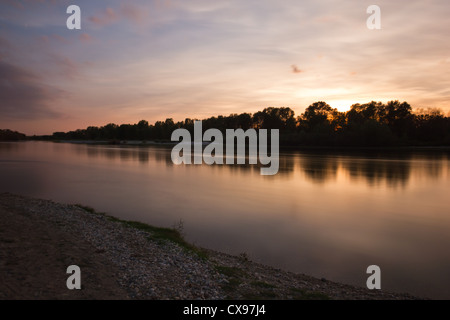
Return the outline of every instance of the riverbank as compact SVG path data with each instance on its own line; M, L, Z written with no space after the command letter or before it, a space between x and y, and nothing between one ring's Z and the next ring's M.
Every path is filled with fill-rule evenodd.
M78 205L70 205L4 193L0 195L0 299L198 299L394 299L414 299L411 295L385 292L381 290L375 291L315 278L301 274L296 274L249 261L246 256L234 256L195 247L184 242L176 230L164 229L123 221ZM66 286L68 265L78 265L81 270L82 290L68 290Z

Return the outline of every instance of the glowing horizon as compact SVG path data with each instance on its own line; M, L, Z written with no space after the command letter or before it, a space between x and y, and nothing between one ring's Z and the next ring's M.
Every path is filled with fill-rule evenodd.
M268 107L290 107L298 116L313 102L324 101L340 111L346 111L354 103L395 100L406 101L416 108L439 107L447 113L450 109L450 79L447 75L450 70L450 43L447 39L450 22L447 18L450 4L441 0L399 2L377 1L382 11L382 30L369 30L366 25L368 1L358 3L337 3L331 0L313 1L243 1L171 0L144 1L112 0L106 3L78 1L82 13L81 30L68 30L66 25L68 1L44 0L39 2L7 0L0 3L0 77L7 80L0 83L0 128L16 130L29 134L50 134L56 131L67 131L110 123L136 123L143 118L151 123L171 117L176 121L246 112L254 113Z

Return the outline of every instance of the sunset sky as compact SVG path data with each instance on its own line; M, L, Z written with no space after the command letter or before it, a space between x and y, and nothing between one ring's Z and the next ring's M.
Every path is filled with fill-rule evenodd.
M47 0L0 0L0 128L16 130L29 134L48 134L110 123L135 123L142 119L152 122L170 117L177 121L187 118L205 118L214 115L257 111L267 107L292 107L298 116L313 102L322 100L342 110L357 102L398 100L407 101L414 107L437 107L450 112L450 4L448 0L377 1L355 0L342 1L328 0L136 0L81 1ZM366 8L372 4L380 5L382 30L368 30ZM81 7L81 30L68 30L66 9L72 3Z

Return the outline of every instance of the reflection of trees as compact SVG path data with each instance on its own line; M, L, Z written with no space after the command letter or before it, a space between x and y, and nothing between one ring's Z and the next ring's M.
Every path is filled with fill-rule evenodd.
M275 177L279 178L282 177L287 177L291 176L294 172L294 159L292 155L286 154L280 154L279 159L279 166L278 173L274 176L265 176L269 179L273 179ZM254 165L250 165L247 158L246 164L222 165L225 167L232 173L243 173L250 174L248 173L260 175L261 173L261 168L265 167L269 167L271 165L261 165L258 161L258 164Z
M104 146L86 146L85 151L88 157L95 158L100 157L105 158L109 160L119 160L125 162L139 162L143 164L150 162L150 161L163 162L167 164L172 164L170 152L171 149L167 148L159 147L132 147L122 146L118 147Z
M118 157L119 155L120 149L106 148L102 150L101 155L103 155L107 158L112 160Z
M414 159L418 161L421 167L422 167L426 170L426 174L434 178L437 178L442 175L444 166L441 162L446 162L450 169L450 151L442 152L438 152L434 153L424 152L418 154L414 156Z
M294 171L294 158L292 155L286 154L280 154L279 161L279 169L278 174L281 175L287 175L285 176L291 175Z
M336 178L339 170L345 170L353 181L365 179L369 185L373 186L381 183L385 181L389 186L405 185L409 179L411 168L411 163L410 159L394 159L387 157L374 158L368 155L339 155L335 154L331 155L323 154L313 155L307 154L300 157L300 167L304 172L306 177L317 183L323 183Z
M406 186L413 170L419 170L423 174L432 178L437 178L442 174L443 166L449 164L450 154L444 151L415 152L381 153L374 152L368 153L347 153L315 151L311 152L291 152L281 153L279 159L279 170L276 177L291 177L295 170L303 171L306 178L315 183L325 183L335 179L341 169L354 181L364 179L371 187L384 183L389 187ZM84 150L88 156L95 158L100 157L112 160L119 160L125 162L138 162L142 164L154 161L169 166L174 166L171 157L171 146L148 146L144 147L108 146L85 146ZM214 170L226 170L231 174L260 174L261 165L250 165L247 157L246 164L222 165L210 165L202 164Z
M408 160L374 159L351 159L343 162L343 169L347 170L352 180L359 180L363 177L369 185L373 186L381 184L382 182L386 182L388 186L395 187L399 185L401 186L405 186L410 176L411 168L411 162Z
M448 152L404 152L398 153L388 153L380 154L376 153L350 154L334 154L330 156L329 154L302 154L297 158L301 169L305 174L306 177L317 183L324 183L337 177L338 170L343 170L348 173L349 177L354 181L364 179L371 187L385 182L389 187L406 186L409 180L412 171L415 170L432 178L438 178L442 173L444 162L445 160L448 164L449 156Z
M133 147L119 146L115 147L107 146L85 146L84 151L90 158L102 157L111 160L119 159L124 162L135 162L137 161L144 164L153 161L166 164L168 166L173 166L173 163L171 159L171 147L158 147L154 146L138 147ZM250 165L247 156L246 164L236 164L236 157L234 165L213 165L209 167L226 167L233 172L251 173L255 172L259 174L261 166L260 164L254 165ZM286 176L292 174L294 171L294 160L292 156L288 155L281 155L279 161L279 170L277 176ZM79 152L83 149L76 149ZM224 164L226 161L224 157Z
M338 166L338 160L336 157L332 157L325 155L316 155L304 154L299 157L300 168L304 171L306 177L317 183L323 183L335 178L337 174Z
M92 147L88 146L86 149L86 154L87 152L88 157L93 158L97 158L99 155L99 148L97 147Z
M8 151L17 150L24 147L24 145L23 143L13 142L0 142L0 153L3 151Z
M160 148L158 152L153 153L152 155L157 162L164 163L168 166L172 166L173 164L172 160L171 159L171 148ZM144 157L140 157L141 161L145 160L144 159ZM148 162L148 157L149 155L147 153L147 160Z

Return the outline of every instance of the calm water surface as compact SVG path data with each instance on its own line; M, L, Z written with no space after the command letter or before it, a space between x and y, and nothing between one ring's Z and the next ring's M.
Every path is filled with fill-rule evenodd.
M10 192L68 203L80 203L124 219L137 220L155 225L170 227L182 219L188 240L201 246L235 254L246 252L252 260L289 270L365 287L366 269L371 264L379 265L382 272L382 289L436 298L450 298L450 153L445 151L372 153L288 152L280 156L280 172L275 176L261 176L259 168L252 166L173 166L170 157L171 148L101 146L38 142L0 143L0 192Z

